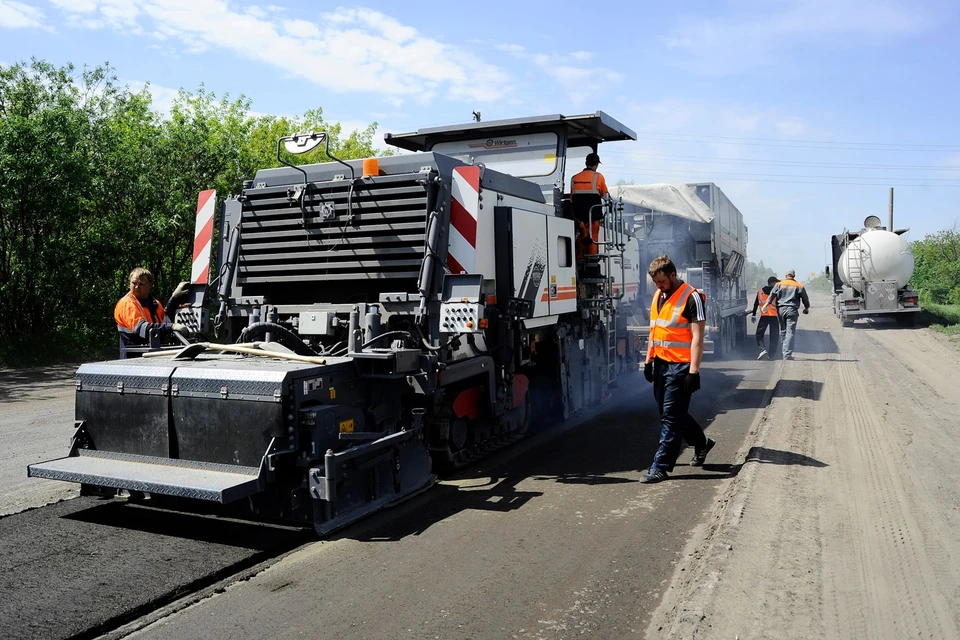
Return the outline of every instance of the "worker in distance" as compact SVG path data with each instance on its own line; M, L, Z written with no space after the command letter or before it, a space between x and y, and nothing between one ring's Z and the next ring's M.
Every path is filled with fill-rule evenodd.
M765 307L767 311L761 311L761 316L755 332L756 340L759 351L758 360L765 358L771 360L781 358L778 349L780 330L778 312L774 305L766 306L773 288L779 280L774 276L769 276L767 285L758 290L755 298L751 315L751 322L755 324L758 308ZM764 346L764 337L769 328L769 347Z
M793 360L793 349L797 323L799 316L801 302L804 306L802 313L808 314L810 306L810 301L803 285L795 280L795 269L790 269L785 272L786 277L774 286L765 304L761 306L761 313L765 312L771 305L775 304L779 316L780 326L780 332L783 360Z

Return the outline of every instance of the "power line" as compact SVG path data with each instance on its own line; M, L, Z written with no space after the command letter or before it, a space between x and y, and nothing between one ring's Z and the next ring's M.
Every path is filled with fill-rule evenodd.
M953 188L960 188L960 182L953 184L944 184L910 183L899 181L890 181L884 182L879 178L857 178L845 179L839 178L831 181L815 180L795 180L773 179L766 177L737 177L741 176L747 176L751 174L732 174L723 176L724 181L738 181L768 183L799 184L806 184L828 186L890 186L902 188L913 187L936 188L942 187ZM704 182L716 182L715 176L719 174L712 173L702 179L689 178L698 174L691 174L678 170L646 169L637 169L641 174L660 175L674 175L678 173L687 174L683 182L691 183ZM877 180L877 182L867 182L849 181L862 179L871 180ZM795 177L790 175L772 174L776 176ZM627 171L617 168L618 173L626 173Z
M825 141L794 139L764 138L721 136L706 134L696 134L653 132L638 132L637 136L658 136L717 140L762 142L810 144L828 146L896 147L911 148L918 150L960 151L960 145L949 144L915 143L859 142Z
M711 163L750 164L780 166L824 167L867 169L920 170L933 170L960 171L960 166L942 165L901 165L823 162L774 160L721 157L693 156L680 155L640 153L615 150L604 151L604 156L646 159L690 160L701 163Z
M709 144L721 144L737 146L754 146L784 148L871 151L931 152L939 153L960 151L960 146L946 146L935 148L931 145L910 146L906 145L870 146L875 143L850 144L842 143L821 143L795 144L787 141L779 142L758 142L736 141L717 139L705 139L701 136L695 139L674 139L638 134L637 139L665 142L679 142ZM684 134L656 134L662 136Z
M726 176L768 177L787 178L804 178L838 180L866 180L886 182L893 182L907 180L914 181L956 183L960 187L960 178L930 178L912 177L908 178L894 177L849 176L793 174L732 172L710 171L711 175ZM635 166L631 169L639 171L689 174L690 170L658 168L650 169Z

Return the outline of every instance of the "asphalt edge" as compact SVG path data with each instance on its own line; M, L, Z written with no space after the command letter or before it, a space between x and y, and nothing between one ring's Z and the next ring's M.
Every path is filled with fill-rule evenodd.
M721 534L741 518L759 465L746 465L747 456L753 447L763 446L770 429L771 421L767 419L774 393L783 373L785 363L780 360L763 397L764 407L752 421L742 444L733 459L743 461L741 468L731 482L718 491L714 508L708 514L707 521L692 532L682 552L682 559L676 563L673 576L665 589L660 605L654 610L644 635L648 640L677 639L687 640L710 635L701 625L708 618L702 603L703 594L714 591L720 579L727 556Z

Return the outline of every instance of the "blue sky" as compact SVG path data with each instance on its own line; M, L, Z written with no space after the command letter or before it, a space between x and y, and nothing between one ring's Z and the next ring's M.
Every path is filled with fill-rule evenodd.
M749 257L782 272L794 266L800 275L822 269L828 237L874 213L887 221L888 188L894 186L896 227L911 227L911 239L954 226L960 218L960 86L958 79L960 7L956 2L901 2L882 0L745 0L673 3L607 2L558 13L556 2L506 2L417 4L389 2L355 4L282 0L260 3L217 0L0 0L0 65L36 58L79 66L111 62L121 80L136 88L149 81L158 109L165 109L178 88L249 97L256 113L297 114L321 106L327 118L352 129L377 120L381 133L466 121L479 109L485 120L553 113L576 114L604 110L639 133L639 141L601 146L602 168L608 182L716 182L742 211L750 230Z

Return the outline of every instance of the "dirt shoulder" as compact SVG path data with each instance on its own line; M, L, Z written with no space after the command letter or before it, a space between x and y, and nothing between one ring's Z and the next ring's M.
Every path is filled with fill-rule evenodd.
M801 317L794 361L780 362L779 379L767 408L757 417L738 457L743 466L725 491L701 535L693 538L647 631L648 638L849 638L960 637L960 539L955 534L960 518L960 434L957 429L960 406L955 382L960 378L960 354L939 335L924 329L901 329L885 322L843 329L826 307Z

